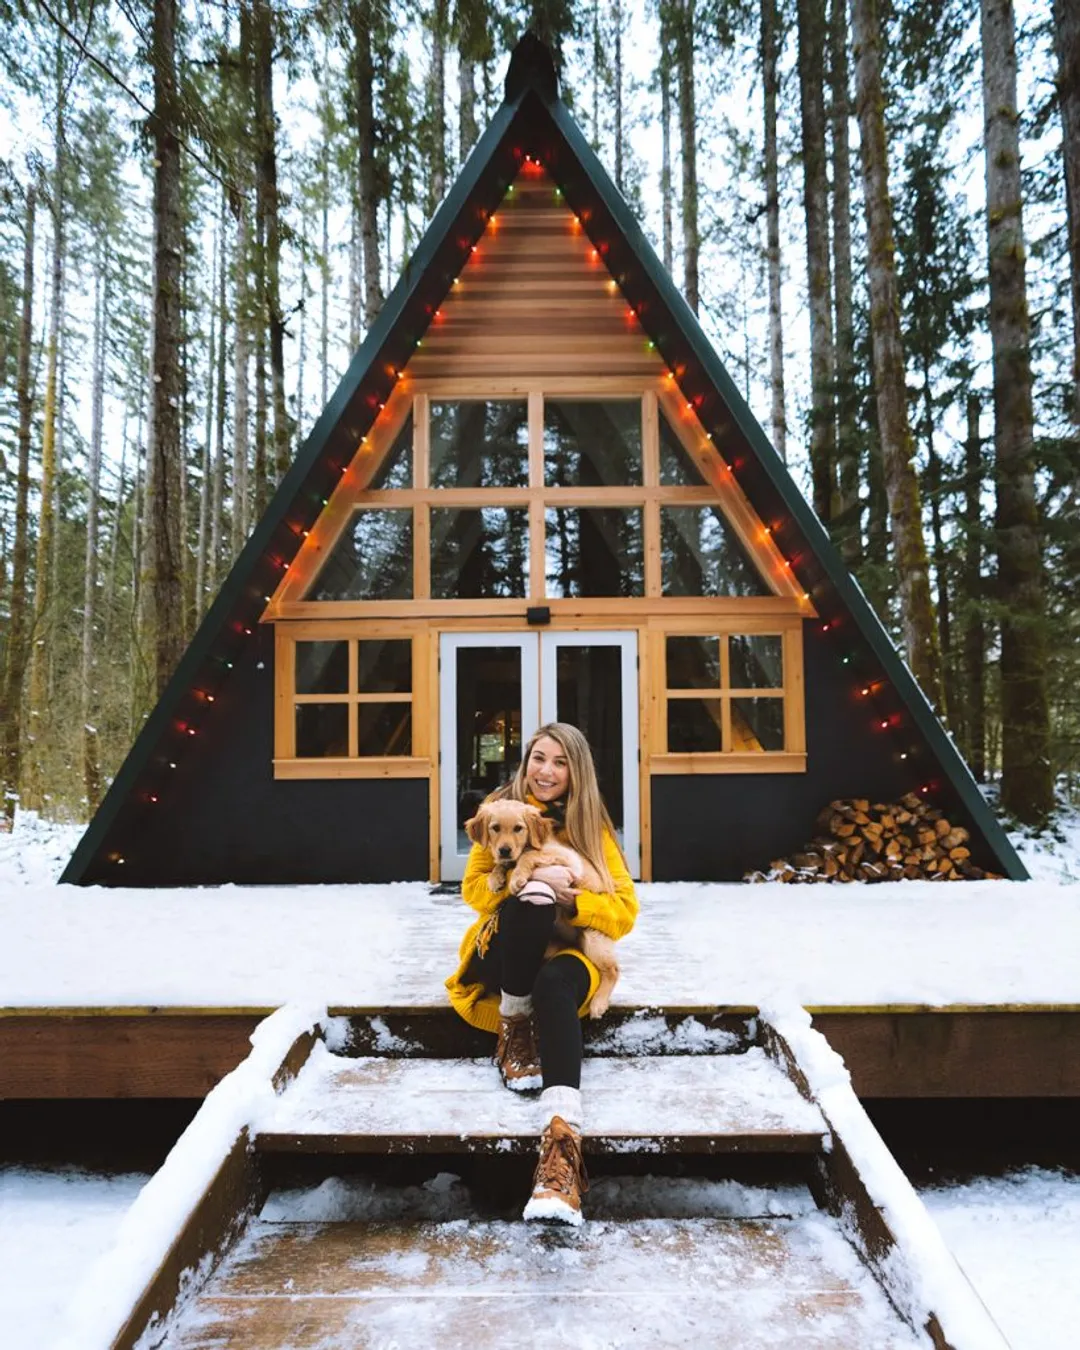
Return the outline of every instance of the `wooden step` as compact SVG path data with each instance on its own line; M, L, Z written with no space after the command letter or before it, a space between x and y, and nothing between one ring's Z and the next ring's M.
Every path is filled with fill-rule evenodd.
M904 1350L922 1343L903 1325L830 1218L817 1214L790 1219L591 1220L577 1233L554 1232L517 1222L375 1223L254 1223L202 1292L184 1309L165 1344L171 1350L329 1350L419 1347L507 1350L597 1346L750 1350L781 1345L790 1350Z
M488 1059L460 1060L349 1058L333 1055L320 1042L296 1079L254 1127L255 1143L260 1151L302 1153L533 1152L541 1124L535 1095L508 1092ZM808 1102L760 1048L735 1055L586 1059L581 1080L586 1112L584 1148L591 1152L818 1153L822 1147L826 1128L817 1107Z

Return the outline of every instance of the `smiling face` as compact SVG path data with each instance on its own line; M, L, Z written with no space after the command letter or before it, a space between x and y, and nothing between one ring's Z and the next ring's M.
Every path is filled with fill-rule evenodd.
M532 746L526 767L528 791L540 802L545 803L556 800L566 795L570 784L570 767L566 753L560 743L550 736L540 736Z

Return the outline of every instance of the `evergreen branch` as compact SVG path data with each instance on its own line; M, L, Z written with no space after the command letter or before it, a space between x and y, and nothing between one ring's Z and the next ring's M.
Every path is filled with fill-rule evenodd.
M63 35L69 39L90 62L125 94L152 120L157 116L153 109L102 60L93 53L50 7L46 0L35 1ZM212 164L195 150L189 141L176 132L177 142L210 176L229 192L241 198L246 195L242 189L219 173Z

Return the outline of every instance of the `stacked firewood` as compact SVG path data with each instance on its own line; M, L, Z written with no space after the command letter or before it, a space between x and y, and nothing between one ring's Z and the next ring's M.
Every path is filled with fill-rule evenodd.
M782 881L787 883L922 880L934 881L995 878L999 876L972 863L967 829L952 825L941 810L922 801L915 793L908 793L896 803L882 804L859 798L832 801L818 816L813 841L789 859L773 860L768 871L747 874L746 881Z

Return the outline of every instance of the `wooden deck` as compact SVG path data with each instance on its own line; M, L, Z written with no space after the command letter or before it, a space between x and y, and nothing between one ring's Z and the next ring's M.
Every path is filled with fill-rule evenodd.
M761 1350L781 1344L791 1350L900 1350L920 1343L896 1316L826 1215L795 1219L591 1221L580 1234L567 1235L509 1222L254 1224L164 1344L171 1350L374 1350L394 1346L436 1346L466 1350L592 1346L713 1347L717 1350Z

